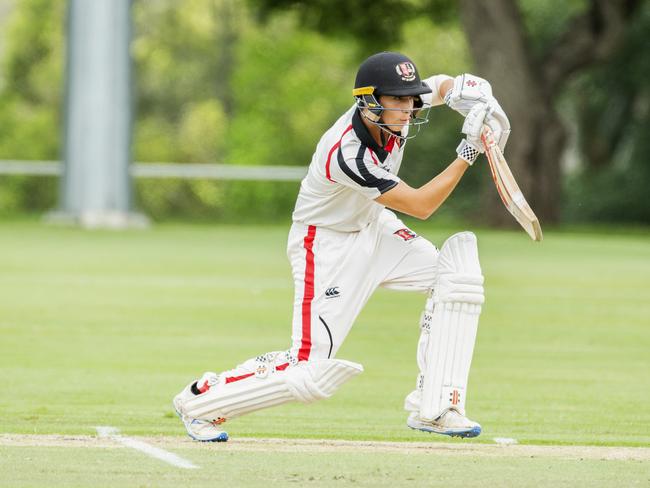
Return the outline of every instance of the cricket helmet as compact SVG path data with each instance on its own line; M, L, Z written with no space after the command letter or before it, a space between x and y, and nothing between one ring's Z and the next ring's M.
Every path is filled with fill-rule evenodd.
M353 93L357 104L363 116L373 123L381 126L380 119L385 109L379 102L379 97L383 95L402 96L415 96L415 101L411 125L418 125L428 122L428 117L420 118L419 114L424 105L421 95L433 92L426 83L422 82L414 63L405 55L394 52L382 52L372 55L361 64L357 73Z

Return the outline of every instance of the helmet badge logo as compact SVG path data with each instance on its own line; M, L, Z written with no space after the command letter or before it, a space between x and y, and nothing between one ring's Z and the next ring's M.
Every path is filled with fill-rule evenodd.
M403 81L413 81L416 76L416 70L413 64L409 62L404 62L396 65L395 68L397 73Z

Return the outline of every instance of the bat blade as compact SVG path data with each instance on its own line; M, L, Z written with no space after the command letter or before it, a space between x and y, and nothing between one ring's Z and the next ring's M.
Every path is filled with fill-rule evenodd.
M540 224L537 217L526 200L515 179L500 148L496 142L490 129L486 126L483 131L482 138L492 176L498 192L504 205L517 221L533 240L542 242L543 236Z

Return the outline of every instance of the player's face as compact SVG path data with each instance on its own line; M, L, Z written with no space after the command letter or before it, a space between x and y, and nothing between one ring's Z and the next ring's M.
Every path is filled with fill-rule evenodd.
M379 101L382 106L387 109L382 114L383 123L387 124L389 129L396 132L400 132L404 126L409 123L414 105L415 100L413 96L403 96L401 97L389 95L379 96Z

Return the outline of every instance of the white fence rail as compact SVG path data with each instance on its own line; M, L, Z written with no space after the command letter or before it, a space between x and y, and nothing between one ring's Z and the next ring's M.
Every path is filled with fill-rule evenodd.
M254 166L200 163L147 163L138 162L130 164L130 174L136 178L172 178L195 179L232 180L262 180L285 181L301 181L307 172L307 167L291 166ZM61 176L63 170L63 164L59 161L0 160L0 174L15 175Z

